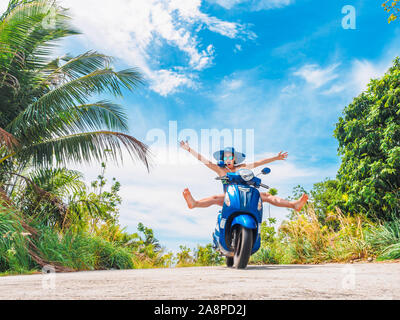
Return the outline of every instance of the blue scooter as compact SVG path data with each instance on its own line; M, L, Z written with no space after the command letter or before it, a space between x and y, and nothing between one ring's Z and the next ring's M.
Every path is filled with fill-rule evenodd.
M255 253L259 250L261 242L260 231L263 215L263 203L258 189L261 187L269 189L267 185L261 183L261 179L254 175L253 171L244 169L234 173L227 173L227 176L215 178L223 183L225 192L224 206L218 217L216 228L213 237L214 246L220 253L226 257L226 263L228 267L234 267L238 269L245 269L249 261L251 255ZM266 175L272 171L268 168L262 170L261 174Z

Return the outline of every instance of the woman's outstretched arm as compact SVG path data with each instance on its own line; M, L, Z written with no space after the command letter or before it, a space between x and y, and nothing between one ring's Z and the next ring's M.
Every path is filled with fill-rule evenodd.
M190 147L188 142L181 141L180 144L181 148L187 151L191 154L197 159L204 164L209 168L219 174L221 173L221 170L219 166L213 163L209 160L194 150Z
M265 165L271 163L275 161L282 160L286 160L288 156L288 154L289 153L285 152L286 153L280 152L276 157L268 158L257 161L253 163L244 165L245 168L252 169Z

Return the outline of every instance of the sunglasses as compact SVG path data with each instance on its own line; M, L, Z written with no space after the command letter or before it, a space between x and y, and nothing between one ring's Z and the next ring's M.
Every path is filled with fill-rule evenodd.
M231 160L232 160L235 158L232 156L228 157L224 157L224 161Z

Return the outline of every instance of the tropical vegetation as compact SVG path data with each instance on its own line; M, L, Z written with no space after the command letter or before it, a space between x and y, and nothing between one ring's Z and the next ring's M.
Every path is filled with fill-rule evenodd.
M121 161L124 150L149 168L148 146L129 135L128 120L123 107L110 101L95 99L103 94L110 96L122 96L123 92L137 89L143 82L143 77L136 68L117 71L113 68L114 58L98 52L88 51L76 56L66 55L54 58L54 47L59 40L79 33L71 26L67 10L60 7L55 1L39 0L11 0L7 9L0 18L0 197L1 258L0 271L27 270L52 262L61 269L86 269L112 267L125 268L140 264L158 263L160 249L139 236L126 234L118 225L119 183L115 181L110 191L102 191L105 184L103 175L94 185L94 190L89 190L83 182L81 173L66 169L67 164L94 161ZM150 246L155 254L151 257L145 257Z

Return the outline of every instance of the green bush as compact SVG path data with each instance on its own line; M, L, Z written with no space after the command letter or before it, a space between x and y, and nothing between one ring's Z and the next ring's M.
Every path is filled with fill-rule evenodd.
M268 247L263 247L265 248L262 248L256 253L251 257L250 263L253 264L279 264L279 262L276 257L276 253L272 248Z
M328 221L322 221L310 204L304 214L293 213L290 220L284 222L276 232L272 224L263 223L261 230L263 240L260 251L253 256L251 262L256 263L279 264L291 264L335 262L345 262L355 259L366 259L375 253L365 239L365 233L376 226L367 219L361 216L353 217L349 215L345 215L339 211L335 214L331 212L326 214Z
M176 258L176 266L179 267L184 267L191 266L195 265L195 259L193 255L191 253L192 250L186 246L181 245L180 247L180 251L177 253Z
M250 264L275 264L279 263L280 258L278 257L279 255L277 248L278 239L276 237L276 233L274 225L276 224L276 219L270 218L261 224L260 237L261 235L261 247L259 251L252 256L250 260Z
M203 246L198 245L196 249L192 250L186 246L180 246L180 251L176 255L175 260L177 268L178 267L206 266L216 266L224 264L224 257L218 252L213 248L212 244L207 244L209 245Z
M220 265L224 263L224 259L219 252L218 252L213 248L211 244L209 244L204 247L200 246L201 245L198 246L196 251L195 252L195 257L196 265L205 266L216 266Z
M16 214L12 209L5 208L0 205L0 272L7 272L24 273L30 270L34 266L29 256L26 235L24 235L23 229L16 218Z
M382 223L375 229L370 231L367 235L367 240L370 245L374 248L378 255L378 260L383 260L400 259L400 219L397 215L393 214L392 217L392 221L386 221Z
M126 248L118 247L111 243L99 238L93 238L96 247L95 254L97 259L96 264L96 269L133 269L135 268L133 260L134 254L127 249Z
M134 265L133 261L135 256L133 252L126 248L120 247L101 238L85 233L80 233L76 234L69 232L62 234L55 231L49 228L41 228L41 237L37 245L42 254L44 259L51 261L76 270L95 270L118 269L133 269Z

